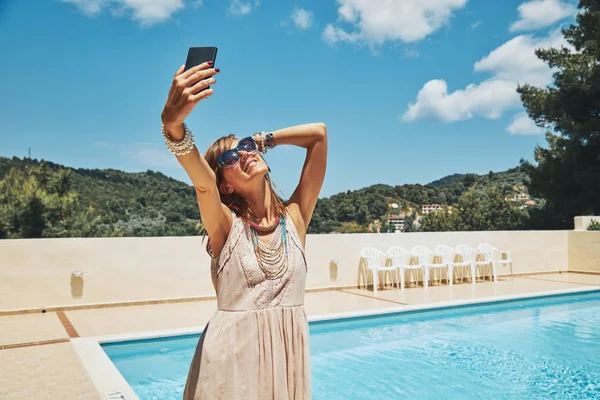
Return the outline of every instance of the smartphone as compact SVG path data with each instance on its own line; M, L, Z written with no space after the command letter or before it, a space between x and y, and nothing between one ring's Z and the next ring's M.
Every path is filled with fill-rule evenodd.
M217 52L217 47L190 47L188 51L187 59L185 65L185 71L186 71L193 67L208 61L213 61L213 64L216 60Z
M217 47L189 47L188 53L184 71L186 71L193 67L208 61L213 61L213 68L216 61L217 51ZM210 86L209 86L202 90L210 89Z

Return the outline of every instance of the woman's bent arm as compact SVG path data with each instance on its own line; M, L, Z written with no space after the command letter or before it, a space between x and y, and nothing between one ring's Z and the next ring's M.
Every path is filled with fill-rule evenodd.
M300 179L298 185L289 200L290 207L297 207L302 220L302 229L305 233L312 216L322 185L326 171L327 151L327 129L324 123L313 123L289 127L272 132L276 145L295 145L306 149L306 155Z

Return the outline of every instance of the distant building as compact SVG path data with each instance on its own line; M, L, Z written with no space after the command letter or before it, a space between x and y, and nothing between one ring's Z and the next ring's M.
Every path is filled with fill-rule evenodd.
M388 218L388 225L391 226L394 231L398 231L403 232L405 229L405 217L400 215L389 215Z
M513 194L511 198L511 196L507 196L506 200L511 201L526 201L530 200L530 198L529 194L525 193L521 192L523 193Z
M437 211L442 209L441 205L437 204L426 204L422 205L422 213L424 214L428 214L432 212Z

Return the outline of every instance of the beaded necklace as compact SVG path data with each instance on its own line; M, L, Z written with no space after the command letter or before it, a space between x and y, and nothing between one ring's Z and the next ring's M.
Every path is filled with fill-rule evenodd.
M250 226L257 231L262 232L268 232L272 231L279 225L281 220L279 219L278 219L273 223L269 226L265 227L261 227L258 223L251 219L247 220Z
M259 266L268 280L276 279L281 277L288 271L288 246L286 224L284 217L280 216L279 222L277 223L275 232L273 234L275 239L280 234L279 245L266 246L258 239L258 230L250 223L251 232L254 250Z

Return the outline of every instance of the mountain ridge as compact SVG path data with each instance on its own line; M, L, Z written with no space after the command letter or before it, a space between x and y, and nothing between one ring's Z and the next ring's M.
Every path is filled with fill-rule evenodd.
M62 169L70 171L72 185L84 207L92 206L100 216L101 224L108 226L126 236L198 235L196 225L200 219L195 193L192 186L157 171L127 172L112 168L104 169L73 168L49 161L26 158L12 158L0 157L0 180L4 178L12 167L22 171L45 164L49 169L56 172ZM405 184L401 185L375 184L358 189L338 193L318 200L309 229L310 233L323 233L357 231L367 231L374 221L384 219L391 211L411 215L419 214L421 204L437 203L444 205L454 205L462 194L469 190L483 191L491 185L499 187L507 194L524 191L527 179L518 167L504 171L492 172L484 175L470 174L450 174L426 184ZM397 203L397 208L390 209L391 203Z

